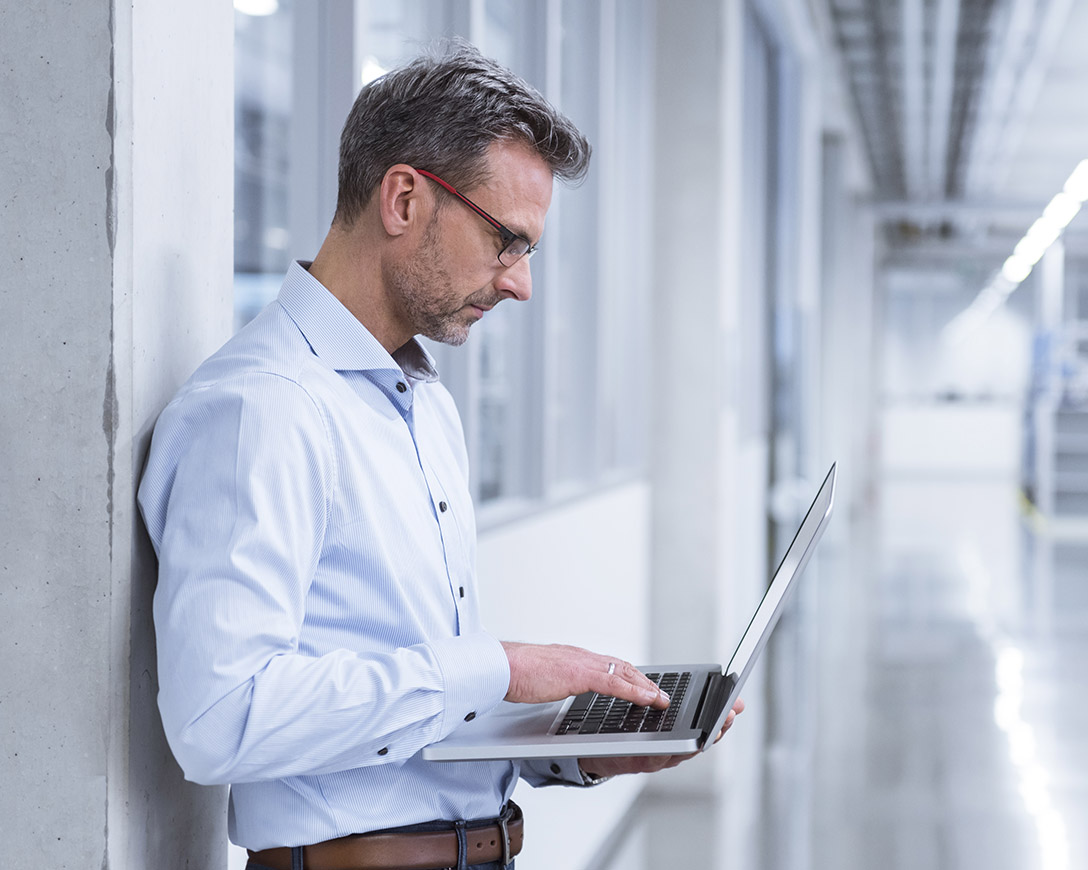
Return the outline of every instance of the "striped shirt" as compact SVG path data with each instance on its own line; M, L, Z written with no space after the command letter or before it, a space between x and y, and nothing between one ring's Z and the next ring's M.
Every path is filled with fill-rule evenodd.
M523 772L515 762L430 764L416 754L469 718L497 706L508 688L509 670L504 651L480 624L475 571L475 521L467 483L467 459L459 416L426 351L414 340L392 356L305 268L294 263L276 300L199 368L164 411L156 426L138 500L160 563L154 611L158 648L159 706L170 745L187 778L204 784L231 783L230 837L249 849L313 843L348 834L437 819L471 819L495 816ZM564 776L580 780L575 768L563 763ZM537 785L549 775L523 771Z

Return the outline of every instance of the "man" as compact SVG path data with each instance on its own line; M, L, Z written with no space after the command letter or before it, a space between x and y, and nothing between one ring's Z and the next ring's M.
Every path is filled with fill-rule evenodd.
M139 501L161 564L155 607L162 716L169 743L189 780L231 784L230 836L251 851L250 868L321 868L506 866L517 849L520 818L510 799L517 779L587 785L613 774L672 766L679 758L604 759L582 767L576 762L431 764L417 757L420 749L505 700L540 703L593 689L659 708L669 700L628 662L580 649L498 642L480 626L474 565L475 531L463 437L457 412L416 335L458 345L494 304L531 297L529 259L543 231L554 177L576 181L588 169L589 145L577 130L527 85L468 46L459 45L442 57L420 59L363 89L349 116L342 136L339 196L334 223L313 263L293 263L277 300L201 366L166 409L157 424Z

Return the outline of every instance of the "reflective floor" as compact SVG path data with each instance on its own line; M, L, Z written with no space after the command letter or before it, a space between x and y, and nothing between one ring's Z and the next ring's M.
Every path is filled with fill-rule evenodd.
M1024 520L1015 487L1008 480L888 479L883 482L869 556L854 565L872 564L871 575L854 578L845 594L864 615L864 629L857 632L828 615L854 609L821 606L826 652L821 723L816 744L817 793L813 806L811 869L816 870L1004 870L1077 870L1088 866L1088 624L1088 541L1056 540Z
M817 602L806 610L815 640L799 658L813 681L793 704L763 698L764 706L803 726L792 730L807 736L765 752L763 792L753 823L761 828L757 855L740 855L719 821L730 812L727 798L650 799L630 832L635 854L650 858L601 864L609 869L664 866L785 870L1080 870L1088 868L1088 600L1088 540L1056 540L1025 516L1014 479L1004 478L891 477L880 481L870 510L860 510L848 539L826 540L820 549ZM653 830L683 831L682 847L661 848ZM765 733L791 730L771 721Z

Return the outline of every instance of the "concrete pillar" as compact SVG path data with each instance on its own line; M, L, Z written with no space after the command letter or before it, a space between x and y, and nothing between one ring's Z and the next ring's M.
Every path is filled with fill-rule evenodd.
M0 9L0 280L0 328L7 359L0 371L0 435L5 448L0 468L0 648L4 663L0 692L0 821L7 865L54 868L222 867L226 865L224 791L185 784L164 742L154 702L157 688L150 606L156 568L135 510L134 493L155 416L180 382L230 332L232 236L232 8L216 0L172 4L89 0L80 3L6 4Z

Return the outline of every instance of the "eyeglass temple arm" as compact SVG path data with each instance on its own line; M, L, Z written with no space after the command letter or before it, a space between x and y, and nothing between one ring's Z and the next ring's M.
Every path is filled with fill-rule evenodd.
M433 180L459 199L502 234L508 232L505 227L458 191L451 185L437 176L425 170L416 169L416 171L425 176Z

